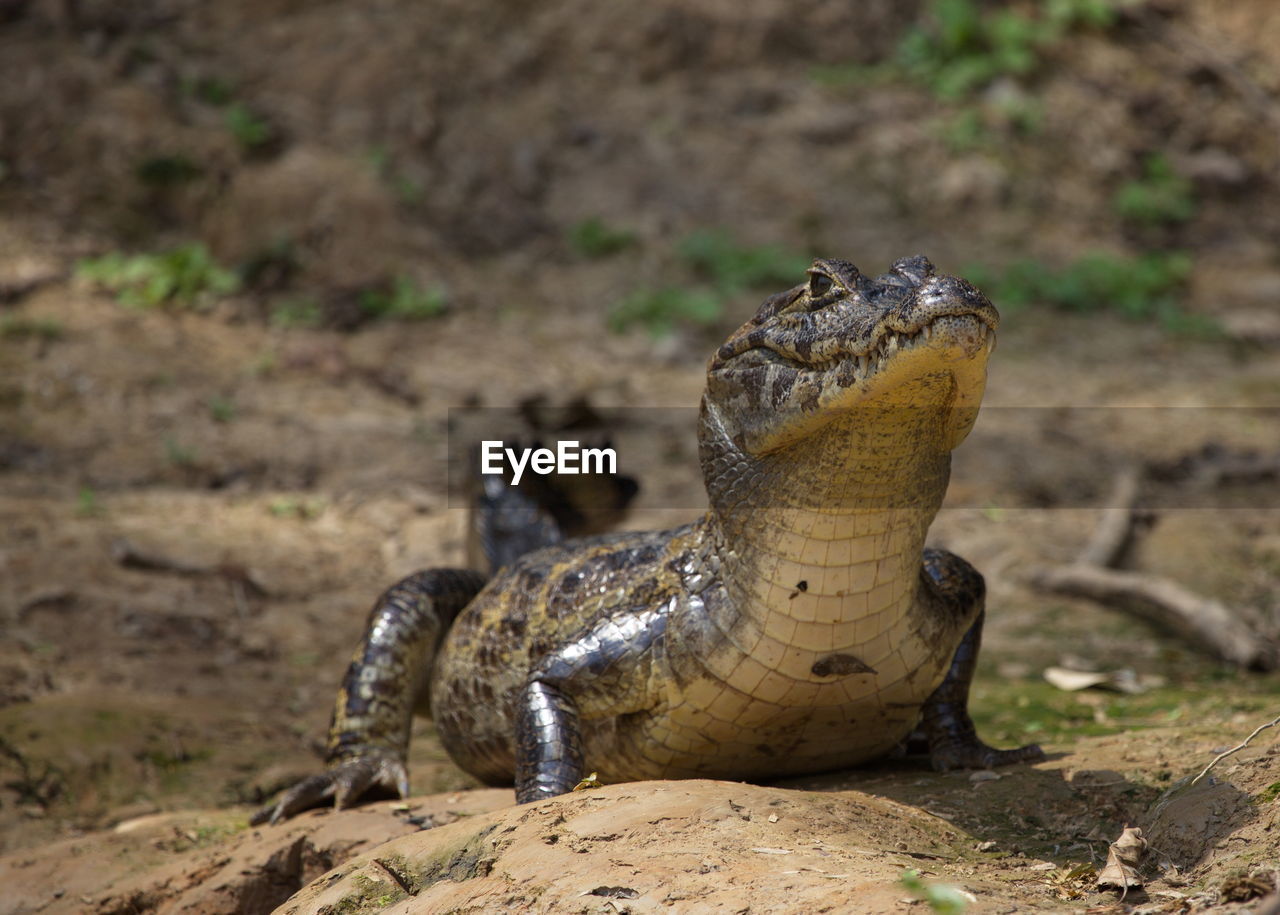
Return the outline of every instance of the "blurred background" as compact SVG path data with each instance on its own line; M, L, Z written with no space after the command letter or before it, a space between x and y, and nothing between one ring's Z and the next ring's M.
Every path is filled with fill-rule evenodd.
M465 525L445 492L449 408L586 399L598 407L694 406L707 355L767 294L796 284L813 255L848 258L873 275L915 252L980 284L1005 315L987 404L1044 408L984 422L962 452L965 509L943 514L934 537L973 560L993 582L984 697L1024 688L1033 699L979 709L996 740L1053 739L1181 720L1229 722L1275 707L1276 678L1239 673L1092 604L1034 593L1018 570L1073 558L1092 530L1089 512L1053 508L1111 492L1110 476L1080 470L1079 453L1175 468L1195 454L1274 454L1276 426L1257 419L1280 405L1280 19L1271 0L975 0L548 2L0 0L0 629L0 821L5 849L166 806L248 803L315 766L334 689L371 599L392 580L423 566L461 562ZM1252 612L1274 632L1280 608L1280 525L1266 463L1234 511L1170 512L1143 540L1135 563ZM665 523L643 505L697 504L700 488L692 431L621 469L642 483L636 527ZM1074 667L1135 668L1162 684L1154 692L1100 703L1058 696L1038 676L1067 653ZM466 786L423 724L414 757L415 791ZM1066 407L1194 407L1138 433L1113 412L1067 413Z

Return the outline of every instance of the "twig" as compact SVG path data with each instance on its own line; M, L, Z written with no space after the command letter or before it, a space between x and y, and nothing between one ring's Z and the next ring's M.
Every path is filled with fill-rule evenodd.
M1256 736L1264 730L1275 726L1280 725L1280 716L1269 722L1265 723L1254 730L1246 739L1236 746L1231 748L1215 757L1201 772L1192 779L1189 786L1193 786L1201 780L1217 763L1247 747Z

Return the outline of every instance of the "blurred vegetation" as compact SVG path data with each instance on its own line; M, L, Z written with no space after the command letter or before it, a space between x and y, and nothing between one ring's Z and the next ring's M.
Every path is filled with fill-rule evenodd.
M967 909L969 900L963 892L957 888L944 883L923 880L918 869L911 868L904 871L900 879L901 885L916 898L924 902L929 910L944 915L958 915Z
M723 315L724 302L710 290L673 287L637 290L613 305L610 310L608 321L610 329L616 332L624 332L637 324L657 338L667 336L683 325L706 327L716 324Z
M1126 182L1116 193L1112 201L1116 212L1125 220L1141 226L1152 227L1184 222L1192 218L1197 210L1191 182L1174 171L1164 155L1152 152L1145 160L1142 177Z
M1036 303L1067 311L1083 313L1109 311L1134 320L1157 319L1167 329L1175 332L1213 336L1217 330L1210 318L1188 314L1180 306L1180 294L1191 271L1192 261L1185 252L1150 252L1131 257L1095 251L1057 269L1034 259L1017 260L1001 272L978 266L966 267L965 276L981 288L1001 309L1016 310Z
M65 336L65 328L57 321L46 319L30 319L17 316L7 316L0 320L0 338L11 340L37 339L43 341L53 341L61 339Z
M910 78L926 86L943 99L958 99L981 89L1003 76L1025 77L1036 71L1043 63L1046 51L1076 27L1108 28L1116 21L1117 11L1113 0L1049 0L1033 8L984 6L973 0L932 0L927 22L910 30L899 45L896 65Z
M1280 693L1280 683L1193 658L1177 681L1136 695L1098 690L1064 691L1039 678L1017 680L1015 690L1009 679L981 669L977 676L970 711L981 734L998 744L1020 744L1028 741L1062 743L1086 736L1103 736L1153 728L1227 721L1240 714L1248 718L1272 716Z
M855 64L816 68L812 76L819 82L834 85L908 79L928 88L941 99L956 101L972 95L1003 77L1028 77L1039 71L1051 49L1073 30L1084 28L1108 29L1118 20L1118 0L1050 0L1036 5L1000 6L969 0L931 0L922 23L906 31L891 62L871 66Z
M204 169L185 155L177 154L154 155L142 160L135 169L135 175L141 183L154 187L174 187L194 180L204 175Z
M629 231L612 227L596 216L574 224L568 231L568 242L577 255L590 259L598 259L612 255L636 244L636 236Z
M227 107L224 117L228 129L245 151L255 151L268 145L275 139L274 131L269 123L243 103L235 103Z
M269 319L271 323L279 327L320 327L324 321L324 312L319 303L313 298L305 296L284 299L271 305Z
M655 337L666 336L682 326L709 327L718 324L723 318L726 302L745 291L767 289L774 291L794 285L802 278L810 263L808 256L773 245L757 246L744 245L722 228L691 232L676 245L676 257L694 278L688 286L669 286L637 290L610 307L608 323L611 330L619 333L638 325Z
M239 277L216 262L203 244L191 243L160 252L126 255L120 252L112 252L99 257L82 260L77 266L77 275L115 295L120 303L130 307L151 308L158 307L197 308L209 305L221 298L234 294L240 287Z
M810 257L775 246L746 246L739 243L725 230L702 230L689 234L678 244L678 254L685 264L700 275L712 281L718 291L726 296L750 289L787 288L797 283L810 265Z
M359 294L359 305L362 311L370 317L409 320L423 320L443 314L447 307L447 295L442 287L436 286L424 289L409 277L399 276L385 289L366 289Z

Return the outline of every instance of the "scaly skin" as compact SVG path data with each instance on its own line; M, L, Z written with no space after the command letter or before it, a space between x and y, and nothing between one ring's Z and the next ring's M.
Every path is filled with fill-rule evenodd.
M926 532L946 493L951 451L968 434L980 403L998 315L988 301L964 280L937 275L924 258L908 258L874 281L843 261L816 261L807 283L773 297L712 356L700 414L700 454L711 508L700 521L671 531L615 535L548 545L504 567L469 603L447 631L430 674L430 709L445 747L459 765L489 784L514 784L521 803L569 791L589 771L607 782L660 777L762 778L841 768L887 754L920 725L936 768L982 767L1042 758L1038 746L996 751L979 741L965 707L981 632L983 581L973 568L951 553L924 548ZM342 801L377 782L402 792L409 715L451 602L425 596L409 607L380 602L340 694L330 741L331 770L300 785L258 817L279 819L337 792Z

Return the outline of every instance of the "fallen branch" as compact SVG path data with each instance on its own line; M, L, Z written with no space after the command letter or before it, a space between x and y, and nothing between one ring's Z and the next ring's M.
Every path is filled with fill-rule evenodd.
M1131 466L1118 474L1108 504L1088 543L1074 563L1042 567L1032 571L1029 584L1046 592L1090 599L1173 631L1197 648L1243 668L1267 671L1280 667L1280 646L1274 637L1259 632L1240 615L1212 598L1204 597L1167 578L1115 568L1123 563L1139 532L1155 520L1151 512L1135 508L1143 472Z
M1221 659L1246 668L1271 671L1277 667L1277 647L1273 641L1256 632L1220 602L1196 594L1172 580L1137 572L1108 569L1078 563L1037 569L1031 576L1032 585L1046 591L1069 596L1087 598L1175 631L1185 639Z

